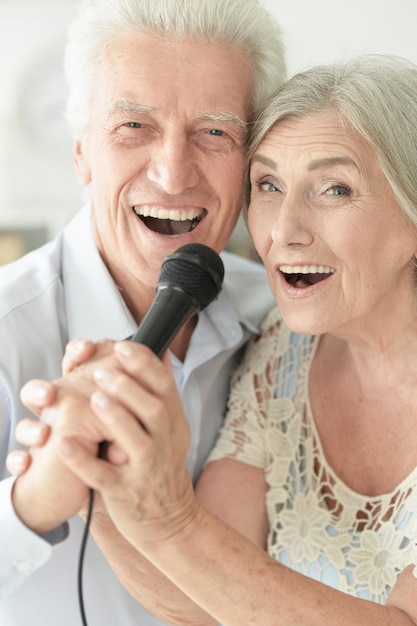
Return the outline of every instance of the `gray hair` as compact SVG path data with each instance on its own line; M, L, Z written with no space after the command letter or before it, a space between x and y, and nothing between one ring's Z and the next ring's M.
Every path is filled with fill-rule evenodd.
M255 0L81 0L75 18L70 26L65 56L65 70L69 91L66 114L71 131L76 138L82 138L87 129L90 97L93 88L98 59L103 46L111 39L126 33L155 34L179 40L186 39L211 42L222 45L240 47L248 56L254 70L254 81L253 110L266 101L285 78L286 68L280 27L269 13Z
M417 66L402 58L390 55L363 55L343 63L314 67L295 75L280 88L264 106L255 123L248 158L249 162L257 147L271 128L284 119L314 115L326 110L338 112L342 124L353 129L366 140L376 154L379 164L401 208L412 224L417 225ZM250 186L246 177L245 213L249 202Z

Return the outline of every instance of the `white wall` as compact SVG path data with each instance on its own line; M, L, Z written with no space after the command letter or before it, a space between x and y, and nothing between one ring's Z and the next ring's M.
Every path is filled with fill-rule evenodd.
M40 236L51 237L79 207L82 200L81 191L73 173L71 154L71 141L61 116L66 92L61 70L62 52L67 24L78 0L0 0L0 264L8 246L15 247L16 255L22 253L12 231L23 229L28 236L29 245L37 244L35 227L46 228ZM417 22L417 0L349 0L341 3L336 0L261 0L281 24L287 51L289 75L310 65L329 62L363 52L379 52L399 54L417 62L417 48L415 31Z
M417 46L416 35L417 13L417 0L346 0L342 2L338 0L261 0L262 4L271 12L282 26L287 53L288 67L290 75L308 66L331 62L360 53L387 53L403 56L417 63Z
M62 55L67 25L75 6L75 0L0 0L0 264L50 237L65 224L74 212L74 207L80 205L81 190L75 179L72 166L71 141L62 114L66 93L66 88L62 70Z

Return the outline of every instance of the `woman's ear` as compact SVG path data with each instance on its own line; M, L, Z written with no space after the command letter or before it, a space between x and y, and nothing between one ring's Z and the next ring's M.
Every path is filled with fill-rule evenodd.
M74 143L73 156L73 160L77 177L80 183L84 185L88 185L91 181L91 171L88 159L85 153L85 145L82 140L77 139Z

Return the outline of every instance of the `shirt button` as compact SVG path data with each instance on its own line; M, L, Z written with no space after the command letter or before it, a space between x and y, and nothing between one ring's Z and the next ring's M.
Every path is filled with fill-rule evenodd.
M18 561L14 564L17 571L21 573L27 572L28 571L32 569L32 563L29 561L21 560L23 561Z

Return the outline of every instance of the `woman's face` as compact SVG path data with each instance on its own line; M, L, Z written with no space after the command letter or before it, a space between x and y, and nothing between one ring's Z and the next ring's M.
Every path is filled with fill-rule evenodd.
M278 123L260 144L253 158L251 168L251 197L248 215L248 223L257 249L267 269L271 286L287 325L295 331L315 334L324 332L341 333L355 329L373 329L389 315L390 320L401 309L413 307L415 292L413 261L417 251L417 230L406 221L381 170L372 149L356 132L342 127L335 112L327 111L316 115L298 119L292 118Z

